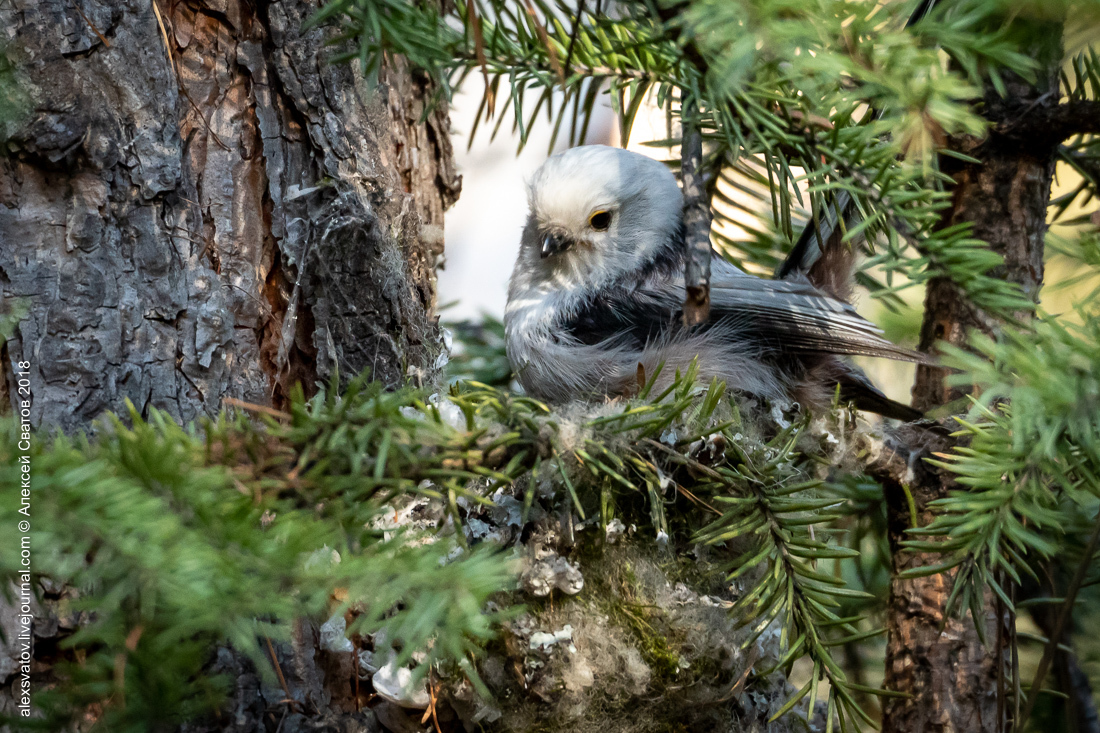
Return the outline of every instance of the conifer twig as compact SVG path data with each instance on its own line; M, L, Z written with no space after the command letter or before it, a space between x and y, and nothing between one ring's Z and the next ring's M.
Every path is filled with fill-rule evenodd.
M78 2L74 0L73 5L77 12L93 32L95 33L106 48L111 48L111 44L107 38L103 34L88 17L81 8ZM155 0L154 2L154 9L155 7Z
M225 397L222 401L225 406L237 407L246 411L266 414L279 419L286 420L290 419L291 415L287 413L268 406L253 403L230 397Z
M711 249L710 240L711 218L710 205L702 175L702 138L698 123L698 110L694 98L686 97L682 104L681 172L684 201L684 233L686 256L685 280L686 294L683 309L684 326L690 327L705 322L709 315L710 305L709 285L711 265Z
M268 650L278 679L283 690L290 708L297 709L297 703L293 698L289 689L289 686L279 663L271 641L269 637L265 636L264 638Z

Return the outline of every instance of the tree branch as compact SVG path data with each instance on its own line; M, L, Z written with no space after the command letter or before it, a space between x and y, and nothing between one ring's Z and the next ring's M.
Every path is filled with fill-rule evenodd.
M1002 140L1025 144L1029 147L1058 145L1065 140L1080 134L1100 134L1100 100L1074 100L1051 106L1040 105L1041 99L1019 111L1018 116L1005 115L1007 119L993 128L993 135Z
M702 174L702 139L696 118L698 110L695 101L689 97L684 100L681 115L682 130L681 153L681 172L684 201L683 216L686 257L685 280L686 291L683 313L684 324L689 327L703 323L709 315L710 308L709 285L711 265L711 246L710 241L711 221L710 202Z
M908 424L884 433L881 441L871 441L864 452L863 470L882 485L887 509L888 531L892 550L893 574L887 619L888 642L884 687L908 695L883 699L882 731L959 730L991 733L997 710L995 696L989 694L995 683L998 657L985 651L976 625L981 624L988 636L995 628L992 613L980 618L952 617L946 611L957 573L956 569L927 576L901 577L905 571L943 562L941 553L913 551L902 546L911 527L928 525L934 518L932 503L958 488L949 474L923 459L951 449L956 439L921 424Z

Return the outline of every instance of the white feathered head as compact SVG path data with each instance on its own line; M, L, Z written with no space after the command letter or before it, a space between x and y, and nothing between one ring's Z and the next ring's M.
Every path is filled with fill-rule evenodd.
M522 238L520 258L527 266L551 270L557 276L576 277L590 286L596 286L622 273L635 270L656 256L679 233L682 211L682 195L674 177L663 163L634 152L600 145L573 148L552 156L537 170L529 184L529 219Z

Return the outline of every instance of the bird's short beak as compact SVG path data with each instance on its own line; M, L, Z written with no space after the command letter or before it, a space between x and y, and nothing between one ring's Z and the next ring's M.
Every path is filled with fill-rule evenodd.
M548 256L568 250L573 243L563 237L553 234L548 234L544 236L541 248L541 258L545 259Z

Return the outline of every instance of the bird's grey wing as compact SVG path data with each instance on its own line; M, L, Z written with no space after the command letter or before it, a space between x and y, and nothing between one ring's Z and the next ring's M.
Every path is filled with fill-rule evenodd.
M736 336L747 347L756 346L766 352L808 356L816 354L862 355L923 363L929 362L925 355L898 346L883 338L880 329L862 317L847 303L827 296L802 279L780 281L757 278L735 270L723 261L716 261L711 280L711 315L701 329L720 328ZM683 279L673 274L653 278L633 286L608 289L589 299L563 326L568 335L583 344L618 343L639 348L681 330L684 289Z
M678 300L659 288L611 288L591 297L568 319L562 324L564 334L584 345L613 344L635 349L641 349L678 328L682 320L681 312L682 298Z
M761 357L777 365L785 361L797 371L808 367L825 384L839 384L842 399L860 408L907 421L919 418L920 412L889 399L855 366L836 356L858 354L921 361L924 356L896 346L882 338L878 329L843 302L824 296L805 281L770 281L724 271L722 266L715 268L711 286L711 316L707 323L690 330L682 325L683 280L671 275L652 278L645 282L603 290L561 324L560 335L589 348L614 348L638 355L638 361L646 361L645 355L662 355L660 361L686 361L707 354L708 376L715 375L740 388L761 395L783 390L779 373L763 364Z
M929 362L925 355L898 346L883 338L880 329L859 315L851 305L825 295L804 280L766 280L735 272L728 265L715 268L711 282L711 323L723 322L752 334L782 352L808 354L862 355L923 363Z

